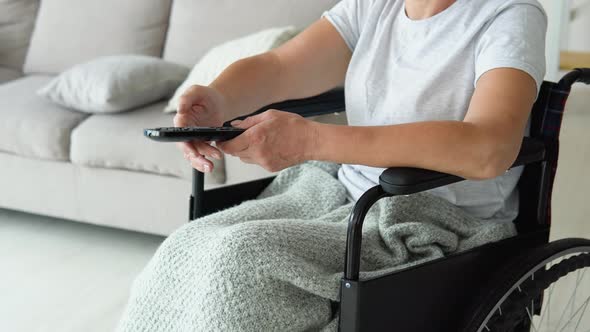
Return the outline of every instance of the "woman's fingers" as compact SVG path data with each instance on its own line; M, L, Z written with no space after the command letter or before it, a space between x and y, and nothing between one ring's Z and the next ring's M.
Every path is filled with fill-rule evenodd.
M231 125L235 127L243 129L247 129L267 120L274 115L274 114L279 111L273 110L269 110L262 113L252 116L250 116L243 120L238 120L232 121Z
M192 110L194 106L201 105L203 104L206 97L206 90L202 86L194 85L187 89L179 99L178 110L177 110L179 114L187 114Z
M250 147L250 143L258 143L264 140L266 133L262 130L254 130L254 127L266 121L271 120L281 113L281 112L274 110L270 110L263 113L248 117L244 120L236 120L232 122L232 126L246 130L244 133L230 140L218 144L221 150L228 154L239 156L240 153L245 151Z
M187 127L194 126L195 119L195 115L193 114L186 114L176 113L176 114L173 119L173 123L175 127Z
M217 145L226 153L232 155L236 155L239 153L248 149L250 143L250 139L247 133L238 136L230 140L223 142L221 142Z
M179 104L177 112L173 120L175 128L176 127L214 126L216 122L221 122L219 114L215 110L217 106L210 95L216 91L204 86L193 85L185 91L179 100ZM209 172L213 170L213 163L206 158L222 159L222 155L221 151L210 144L212 142L191 141L193 142L183 142L177 144L178 148L182 151L185 157L195 169L204 172Z
M212 158L219 160L223 157L221 153L218 149L214 147L209 144L201 142L193 142L192 144L199 154L207 157Z
M202 156L198 155L199 156L191 156L190 159L190 163L192 167L202 172L207 173L211 172L213 169L213 163Z
M204 156L220 160L222 157L222 153L216 148L206 143L202 142L181 142L177 143L177 147L183 152L184 156L187 160L192 156L204 155Z
M178 144L177 142L177 147L183 152L184 156L184 158L188 160L190 159L190 155L199 155L199 153L197 149L189 142L179 142Z
M212 158L221 159L221 152L217 149L205 143L201 142L183 142L178 144L179 148L183 151L185 159L189 161L192 167L202 172L207 173L213 171L213 163L209 160L205 158L205 156L212 157Z

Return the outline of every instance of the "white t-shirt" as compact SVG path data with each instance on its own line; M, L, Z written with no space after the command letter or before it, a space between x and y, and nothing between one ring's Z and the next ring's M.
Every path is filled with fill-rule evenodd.
M547 20L541 5L535 0L458 0L441 13L423 20L411 20L406 16L404 0L343 0L324 15L340 33L353 53L346 77L345 89L348 123L353 126L388 125L437 120L463 121L480 75L492 69L506 67L519 69L531 75L540 87L545 73L545 40ZM465 181L430 191L481 219L505 222L512 221L518 214L518 195L516 187L523 168L516 168L493 180L477 181ZM354 201L365 191L377 184L379 176L384 169L357 165L343 165L339 173L339 179L347 188Z

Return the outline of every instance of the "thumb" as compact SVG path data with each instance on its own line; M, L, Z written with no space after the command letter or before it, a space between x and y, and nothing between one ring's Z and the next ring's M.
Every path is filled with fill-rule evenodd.
M264 121L266 119L263 115L264 113L260 114L259 114L252 116L251 116L243 120L236 120L231 122L231 126L243 129L247 129L252 127Z
M201 86L193 85L184 92L179 99L178 106L178 113L184 114L189 113L196 107L202 107L205 103L206 94L206 90Z

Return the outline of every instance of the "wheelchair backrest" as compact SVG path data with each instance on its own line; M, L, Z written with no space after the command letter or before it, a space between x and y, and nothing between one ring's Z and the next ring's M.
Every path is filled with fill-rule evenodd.
M532 108L530 136L543 141L546 149L546 157L544 161L526 166L519 182L520 202L519 217L514 221L520 233L551 226L551 202L553 186L558 165L559 143L559 135L566 104L572 85L576 80L569 81L564 78L559 83L543 82L537 100Z

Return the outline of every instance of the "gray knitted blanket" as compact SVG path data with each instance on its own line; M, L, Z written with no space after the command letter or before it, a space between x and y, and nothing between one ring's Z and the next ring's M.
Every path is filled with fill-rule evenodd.
M333 312L333 303L339 300L339 281L342 276L347 221L353 205L347 202L345 187L336 179L338 165L322 163L308 163L282 171L258 199L194 221L180 228L165 241L133 284L129 301L118 327L119 331L332 331L337 328L337 312ZM417 194L411 196L381 199L370 211L365 222L361 269L364 277L409 266L512 236L516 233L513 225L478 221L444 200L428 194Z

